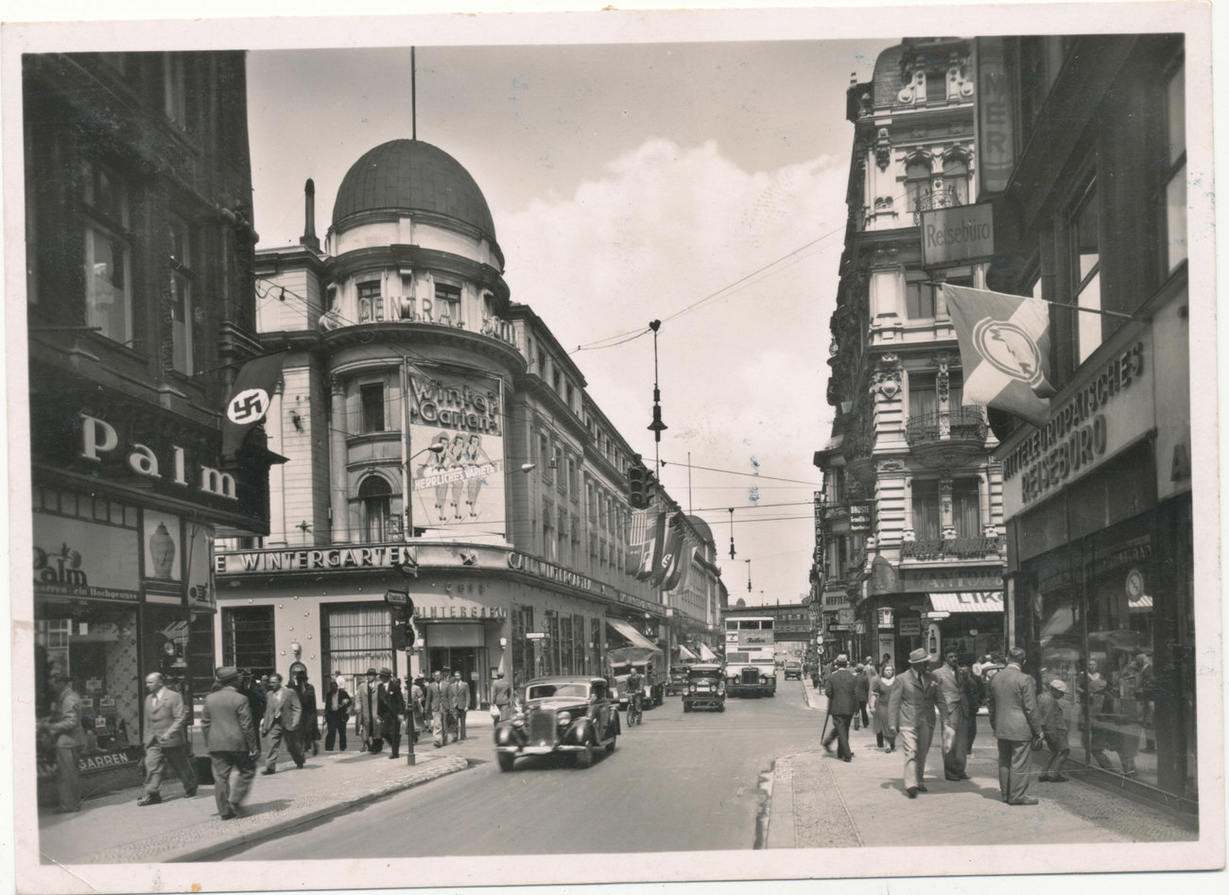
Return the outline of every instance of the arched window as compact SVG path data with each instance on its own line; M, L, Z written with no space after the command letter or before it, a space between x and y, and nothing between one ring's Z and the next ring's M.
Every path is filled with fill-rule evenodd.
M943 165L943 180L948 200L954 205L964 205L969 203L969 171L966 159L960 155L952 155L945 159Z
M920 156L909 159L906 165L906 183L907 207L910 212L917 212L922 210L919 204L923 197L927 195L930 189L931 173L931 165L929 159Z
M387 481L378 475L372 475L364 479L359 489L360 513L360 529L364 540L369 543L379 543L385 540L388 533L391 508L391 490Z

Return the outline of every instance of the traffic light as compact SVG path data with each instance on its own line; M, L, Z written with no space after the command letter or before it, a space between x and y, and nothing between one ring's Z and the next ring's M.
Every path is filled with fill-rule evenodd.
M628 496L630 507L637 509L643 509L649 506L648 480L649 474L646 468L639 464L633 464L628 467L627 475L628 479Z

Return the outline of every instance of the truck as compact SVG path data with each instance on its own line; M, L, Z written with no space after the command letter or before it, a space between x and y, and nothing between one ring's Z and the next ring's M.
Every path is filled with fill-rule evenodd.
M664 652L660 649L643 647L626 647L608 651L607 660L611 676L614 680L620 709L626 708L629 702L626 684L627 679L633 666L639 671L644 682L643 689L642 708L648 708L662 704L668 671Z

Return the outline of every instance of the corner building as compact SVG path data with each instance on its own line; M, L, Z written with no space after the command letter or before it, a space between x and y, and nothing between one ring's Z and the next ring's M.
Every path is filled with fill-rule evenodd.
M983 196L994 205L997 253L987 275L990 289L1051 300L1051 379L1056 388L1047 422L1039 428L993 411L989 419L999 437L1008 550L1007 609L1008 638L1027 648L1042 677L1066 681L1072 756L1088 765L1088 775L1127 793L1194 812L1197 806L1194 586L1189 360L1184 43L1181 35L979 39L982 73L1003 87L982 100ZM1058 304L1107 311L1109 315L1080 312Z
M270 537L229 543L215 560L222 606L217 648L225 662L285 673L297 648L313 680L387 665L403 676L450 667L470 679L474 706L488 701L490 681L497 671L518 684L540 673L601 673L607 647L629 643L670 649L678 640L714 633L719 616L715 549L708 529L688 520L690 573L665 595L627 573L632 512L626 501L626 474L634 453L585 391L585 378L531 308L511 301L492 215L476 182L452 156L426 142L401 139L376 146L355 162L340 184L323 248L315 233L315 186L306 182L304 235L297 246L260 250L257 259L258 327L265 350L284 350L283 384L266 422L271 448L289 459L272 476ZM389 590L407 592L415 607L416 642L403 653L384 594Z
M823 474L823 488L815 495L816 547L811 583L823 630L825 662L840 653L891 659L899 669L915 647L939 654L952 649L966 658L1003 650L1003 571L1005 557L1000 466L991 454L997 443L981 408L963 403L963 373L956 337L939 283L984 287L986 262L975 259L926 260L922 250L922 216L931 213L959 222L978 200L974 118L978 92L971 41L954 38L910 39L880 53L870 83L852 83L847 92L847 118L855 125L846 203L849 213L835 312L832 316L827 401L835 409L831 438L813 457Z

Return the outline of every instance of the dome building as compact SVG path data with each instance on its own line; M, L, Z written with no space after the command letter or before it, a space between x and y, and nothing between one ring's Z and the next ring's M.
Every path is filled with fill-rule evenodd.
M223 662L281 671L291 641L304 645L303 660L316 679L387 665L404 675L458 669L470 682L475 707L486 700L496 671L518 683L541 673L602 673L606 648L628 643L669 649L678 637L716 637L718 587L711 532L702 532L661 495L659 512L669 512L689 545L687 571L666 595L628 571L640 555L625 487L634 452L585 391L585 378L530 307L512 302L491 211L476 181L454 157L427 142L398 138L370 149L351 166L340 183L323 246L316 235L314 184L306 181L304 234L296 246L259 250L257 329L267 351L284 351L283 384L266 422L270 449L290 459L271 474L270 536L224 542L215 562L222 609L218 651ZM403 594L414 605L412 643L404 644L407 627L395 624Z

